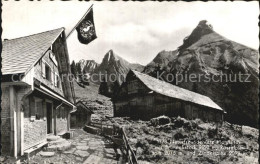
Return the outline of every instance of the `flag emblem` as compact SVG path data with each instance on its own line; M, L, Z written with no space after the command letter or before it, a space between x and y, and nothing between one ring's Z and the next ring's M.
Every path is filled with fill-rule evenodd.
M92 41L97 38L95 28L93 17L93 10L91 7L91 9L83 18L76 28L78 34L78 38L81 43L83 44L87 44L91 42Z

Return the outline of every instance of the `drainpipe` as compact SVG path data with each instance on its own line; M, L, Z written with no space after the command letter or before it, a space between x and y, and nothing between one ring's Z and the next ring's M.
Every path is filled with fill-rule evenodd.
M55 128L54 135L57 135L57 127L56 123L57 117L57 111L63 104L63 102L61 102L61 104L56 107L55 110L54 124L54 130Z

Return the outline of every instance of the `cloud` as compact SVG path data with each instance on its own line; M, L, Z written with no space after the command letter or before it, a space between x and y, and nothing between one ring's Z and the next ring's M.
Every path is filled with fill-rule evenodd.
M235 41L257 49L259 45L258 33L259 29L258 24L258 18L259 12L257 2L188 2L119 2L100 2L94 1L94 16L96 29L98 38L89 44L85 45L78 43L75 31L67 41L68 48L71 60L92 59L101 62L104 55L108 50L113 49L116 53L130 62L137 62L145 65L151 61L161 50L174 50L181 45L183 40L197 25L200 20L208 20L213 26L214 30L225 37ZM51 1L29 2L23 1L15 2L3 1L3 20L2 24L3 28L3 38L14 38L28 35L61 27L65 27L67 34L79 20L90 5L90 2L81 2L73 1L65 2L57 1L49 2Z

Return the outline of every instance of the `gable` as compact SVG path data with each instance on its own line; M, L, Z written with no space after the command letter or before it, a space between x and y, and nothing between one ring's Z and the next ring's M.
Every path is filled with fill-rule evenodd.
M57 38L64 30L63 28L59 28L59 29L49 31L36 34L28 36L15 39L7 40L3 41L2 58L2 74L4 75L11 74L24 73L38 61L38 60L48 49Z

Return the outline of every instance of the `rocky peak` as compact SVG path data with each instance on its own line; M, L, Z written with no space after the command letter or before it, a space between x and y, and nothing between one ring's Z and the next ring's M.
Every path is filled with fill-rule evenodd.
M98 66L98 64L93 60L88 60L82 59L80 60L79 60L78 64L80 65L81 71L82 72L86 73L90 73L94 71Z
M196 42L203 37L203 36L214 32L213 29L212 25L207 22L209 21L205 20L201 20L203 21L200 21L196 28L195 28L189 36L185 37L184 41L183 39L183 44L179 47L179 51L181 51L186 48L187 48L192 45L192 44Z
M112 62L116 60L118 60L117 54L116 56L113 50L109 50L105 55L103 59L103 62L101 63L108 63Z

